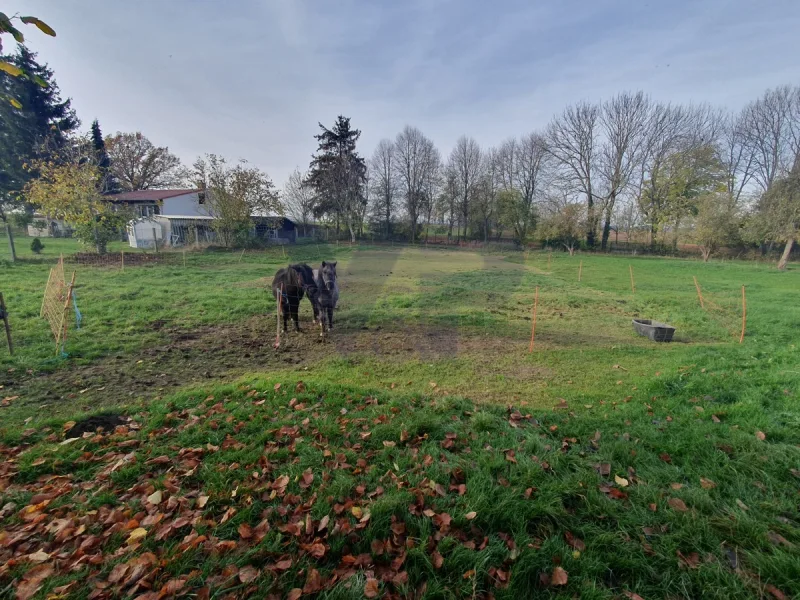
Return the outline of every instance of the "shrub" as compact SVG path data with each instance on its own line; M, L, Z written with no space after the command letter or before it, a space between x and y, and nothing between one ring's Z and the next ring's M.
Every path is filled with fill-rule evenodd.
M36 254L40 254L42 250L43 250L45 246L37 236L32 241L30 247L32 251Z

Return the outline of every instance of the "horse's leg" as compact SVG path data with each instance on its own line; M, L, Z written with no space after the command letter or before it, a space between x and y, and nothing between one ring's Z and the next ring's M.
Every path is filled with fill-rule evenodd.
M283 332L287 334L288 328L289 308L289 304L286 299L282 298L281 301L281 310L283 318Z
M328 309L327 307L328 317L328 329L331 330L333 329L333 325L334 321L333 316L334 311L333 307L329 307Z
M299 324L299 317L298 313L299 307L299 299L292 303L291 309L292 311L292 317L295 323L295 330L300 333L301 330Z

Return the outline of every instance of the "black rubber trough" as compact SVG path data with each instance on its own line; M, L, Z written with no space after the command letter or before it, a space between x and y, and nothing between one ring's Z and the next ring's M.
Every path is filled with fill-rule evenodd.
M645 319L632 319L633 329L640 335L657 342L668 342L672 341L675 328L667 324Z

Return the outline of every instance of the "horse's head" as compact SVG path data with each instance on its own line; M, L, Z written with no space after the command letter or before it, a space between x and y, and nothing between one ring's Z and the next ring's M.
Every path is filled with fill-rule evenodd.
M323 261L320 271L320 275L325 286L329 291L333 291L336 280L336 269L337 261Z

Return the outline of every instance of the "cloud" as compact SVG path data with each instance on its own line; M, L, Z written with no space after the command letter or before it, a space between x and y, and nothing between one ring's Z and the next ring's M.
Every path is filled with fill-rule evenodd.
M412 0L405 2L250 0L224 4L209 0L141 0L135 3L84 0L78 12L72 4L53 0L7 0L7 12L27 11L49 22L59 33L55 40L31 33L31 44L54 69L60 86L86 123L97 117L105 132L140 130L158 144L167 145L187 162L206 152L247 159L266 170L280 184L296 166L306 167L314 148L318 120L330 125L338 114L348 115L362 132L362 154L369 156L380 138L393 137L406 123L415 125L432 138L446 157L459 135L470 134L484 146L545 126L551 117L572 101L606 99L618 91L642 89L661 101L706 101L736 109L771 86L798 82L800 5L792 0L777 0L755 8L750 0L679 0L670 3L603 0L549 3L508 0L499 5L477 0Z

